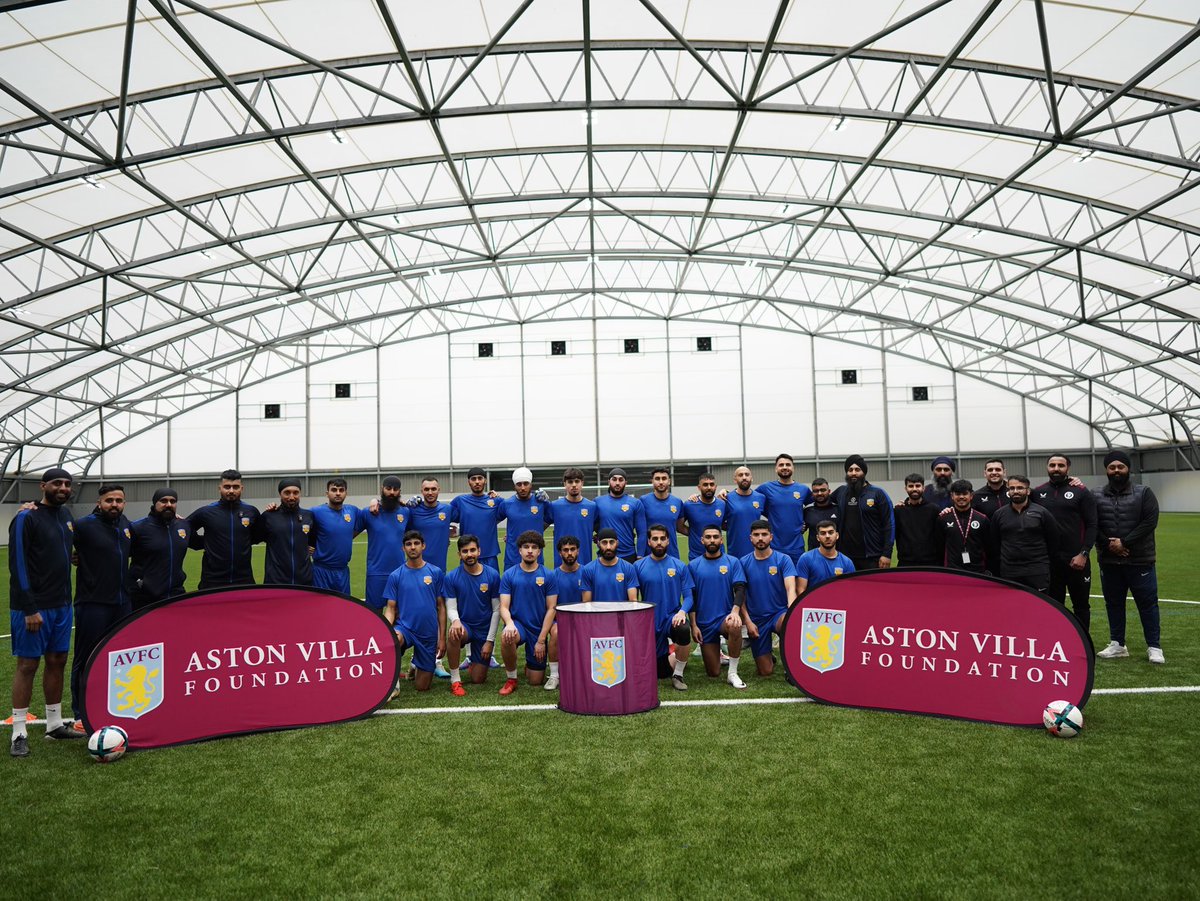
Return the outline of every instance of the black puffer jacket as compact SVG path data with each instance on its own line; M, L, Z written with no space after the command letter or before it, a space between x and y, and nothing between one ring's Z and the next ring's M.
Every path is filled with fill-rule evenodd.
M1096 543L1099 563L1107 565L1152 565L1156 559L1155 532L1159 517L1159 504L1150 487L1130 482L1119 491L1109 484L1096 494L1098 526ZM1127 558L1108 553L1108 541L1113 538L1119 538L1130 552Z

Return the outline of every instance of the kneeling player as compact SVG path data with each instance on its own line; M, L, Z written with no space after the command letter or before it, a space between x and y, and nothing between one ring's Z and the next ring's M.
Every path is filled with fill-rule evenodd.
M687 618L693 607L693 583L691 573L678 559L668 554L670 537L667 527L660 523L649 527L647 542L649 554L635 562L643 602L654 605L659 679L671 678L674 689L681 691L688 690L683 675L691 647L691 638ZM676 647L673 661L669 654L669 645L672 641Z
M394 626L401 653L408 647L413 647L414 687L419 691L429 690L437 661L443 653L446 618L442 569L423 561L425 543L420 531L410 530L404 536L405 564L391 572L384 591L385 605L384 616Z
M460 667L461 651L464 645L470 644L469 673L472 683L481 684L486 681L493 647L493 639L499 619L499 589L500 575L496 569L480 562L480 542L475 535L462 535L457 542L460 565L445 576L446 613L450 624L447 635L447 658L450 674L450 690L457 696L466 696L466 691L462 684Z
M550 690L558 686L557 631L554 622L557 597L556 574L538 561L545 543L541 533L530 530L520 533L516 540L521 564L506 569L500 583L500 613L505 625L502 635L501 653L506 672L506 681L498 693L504 697L517 689L517 647L526 645L526 678L530 685L542 684L548 665L550 672L545 689Z
M691 614L693 638L700 643L706 671L710 677L719 676L721 665L720 637L727 639L729 662L727 679L734 688L743 689L747 686L736 673L743 642L742 630L746 580L740 561L722 551L722 536L719 527L705 527L701 539L706 554L688 563L695 587L696 604Z
M796 598L796 569L790 557L771 548L772 534L768 520L758 520L750 527L750 540L754 551L740 559L747 580L746 603L746 626L758 674L762 676L772 675L776 661L772 651L772 633L781 634L784 616Z

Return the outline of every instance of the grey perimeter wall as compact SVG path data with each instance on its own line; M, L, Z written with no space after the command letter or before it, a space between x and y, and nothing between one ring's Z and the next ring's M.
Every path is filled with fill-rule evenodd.
M217 479L180 478L169 481L160 477L116 480L124 483L128 500L126 512L130 519L140 518L147 512L154 489L170 483L180 494L180 511L185 514L217 498ZM1139 479L1153 489L1164 512L1200 513L1200 472L1147 473ZM692 491L699 473L710 467L722 487L731 485L735 464L675 464L675 494L685 497ZM928 473L928 461L891 460L889 479L872 467L867 477L898 501L904 498L903 477L910 471ZM445 472L400 473L405 496L417 493L423 475L432 475L440 479L443 501L467 490L465 471ZM249 475L245 479L244 500L260 508L276 499L277 476ZM347 473L349 503L362 505L377 493L379 481L378 473ZM810 461L797 463L796 480L806 483L820 473L835 487L843 480L840 461L816 464ZM98 481L93 478L77 484L73 509L77 517L91 512ZM557 496L561 493L561 468L535 468L534 483ZM326 474L303 477L305 506L323 503ZM651 464L625 465L635 495L648 491ZM0 503L0 546L8 544L8 527L19 506L14 502ZM494 489L506 494L512 490L511 468L489 470L489 482ZM591 497L607 475L607 468L584 467L586 492ZM963 461L958 472L979 487L983 483L981 475L983 459ZM12 488L8 498L31 499L39 494L36 481L26 481L16 487L4 482L4 488ZM750 464L756 484L775 478L772 461ZM1104 477L1075 464L1073 472L1095 489L1104 485ZM1029 476L1035 485L1044 480L1044 470L1038 463ZM1011 455L1008 470L1012 474L1024 467L1017 455Z

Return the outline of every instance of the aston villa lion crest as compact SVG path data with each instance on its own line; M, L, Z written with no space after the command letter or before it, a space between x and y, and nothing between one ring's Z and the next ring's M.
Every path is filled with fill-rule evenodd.
M108 652L108 713L117 717L137 719L160 706L164 698L164 688L163 643L158 643Z
M595 637L590 639L591 653L591 677L594 682L605 687L613 687L624 681L626 676L625 659L625 636L599 638Z
M820 608L806 608L801 611L803 630L802 661L806 666L819 672L828 672L840 668L844 662L846 611Z

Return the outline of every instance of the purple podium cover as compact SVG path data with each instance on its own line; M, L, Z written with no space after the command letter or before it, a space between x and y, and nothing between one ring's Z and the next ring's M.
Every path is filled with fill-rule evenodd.
M593 715L619 715L643 712L658 707L657 664L653 606L634 602L595 602L566 605L557 608L560 683L558 708L571 713Z

